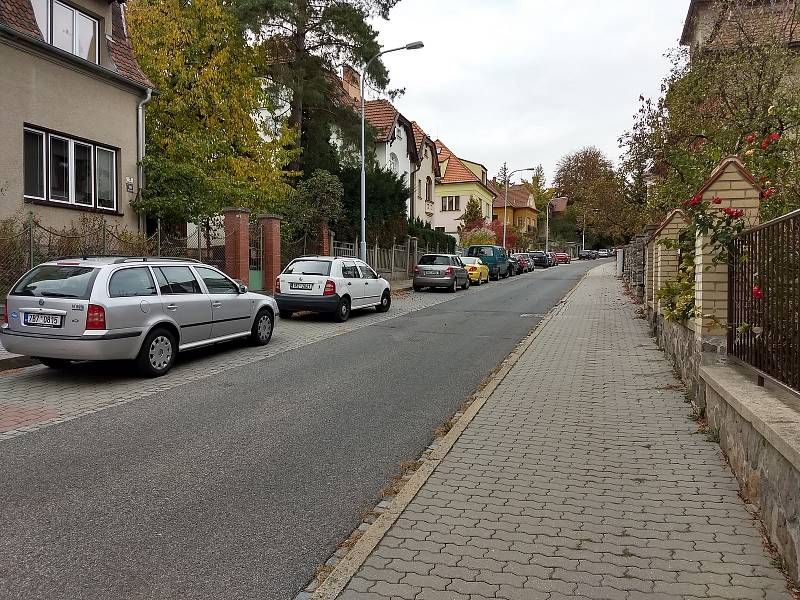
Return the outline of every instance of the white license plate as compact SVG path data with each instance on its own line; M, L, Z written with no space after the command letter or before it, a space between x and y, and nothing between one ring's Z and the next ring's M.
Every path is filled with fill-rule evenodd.
M25 313L24 322L27 325L46 327L61 327L62 323L62 319L61 315L57 315L33 313Z
M290 283L290 289L297 290L312 290L313 288L313 284L311 283Z
M439 272L435 271L425 271L425 275L431 276L435 276L439 275Z

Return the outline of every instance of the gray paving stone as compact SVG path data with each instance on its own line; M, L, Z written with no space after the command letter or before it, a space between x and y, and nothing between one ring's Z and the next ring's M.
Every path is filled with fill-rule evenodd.
M363 568L346 593L362 593L368 583L375 598L398 597L418 589L417 600L541 599L670 600L705 597L789 600L779 573L769 565L755 524L737 496L738 483L720 460L719 448L695 436L696 426L686 418L686 405L668 363L612 275L610 266L593 269L544 327L507 375L374 553L384 563Z

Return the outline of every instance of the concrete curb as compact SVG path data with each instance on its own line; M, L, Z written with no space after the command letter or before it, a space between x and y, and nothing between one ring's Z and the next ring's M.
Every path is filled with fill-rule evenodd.
M338 597L358 570L397 520L445 457L467 427L521 357L551 320L558 316L577 288L581 285L592 269L583 275L556 306L551 309L528 336L522 340L507 358L500 363L500 368L485 388L476 394L473 402L431 452L420 467L403 487L388 507L374 523L370 525L351 549L336 565L328 576L308 598L315 600L333 600Z

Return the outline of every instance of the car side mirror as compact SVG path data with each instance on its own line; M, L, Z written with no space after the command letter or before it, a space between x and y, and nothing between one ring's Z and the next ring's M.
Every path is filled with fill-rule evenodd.
M238 292L239 294L243 294L248 292L248 287L240 279L236 279L234 280L238 287Z

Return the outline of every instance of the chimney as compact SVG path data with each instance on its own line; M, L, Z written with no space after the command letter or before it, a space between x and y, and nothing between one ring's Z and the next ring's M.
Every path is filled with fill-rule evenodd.
M342 80L344 90L349 96L358 102L361 100L360 87L360 74L349 65L344 65Z

